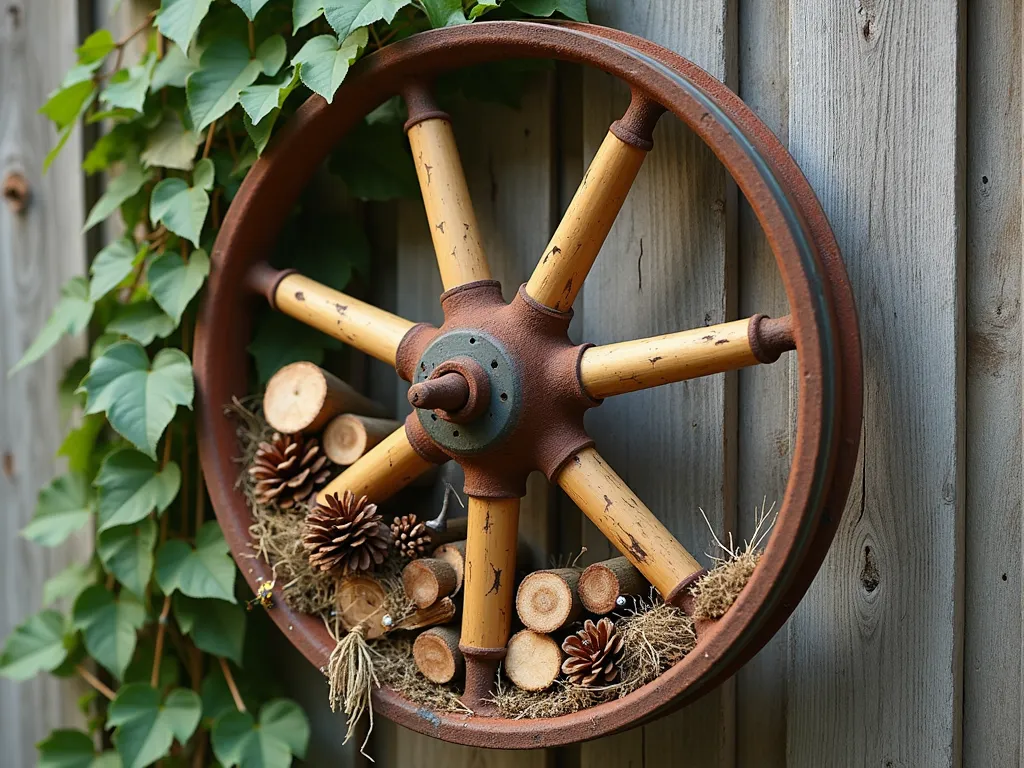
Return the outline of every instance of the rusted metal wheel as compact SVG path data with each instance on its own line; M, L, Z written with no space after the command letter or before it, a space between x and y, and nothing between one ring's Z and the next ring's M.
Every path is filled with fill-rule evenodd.
M467 660L466 700L477 713L472 716L425 712L388 689L375 693L376 711L414 730L468 746L547 747L593 738L635 725L696 698L732 673L765 643L793 610L820 565L838 523L854 470L861 426L861 362L854 302L833 235L812 190L785 149L738 97L698 67L670 52L625 33L587 25L504 22L467 25L417 35L369 56L353 70L331 107L317 96L306 103L248 175L226 217L214 250L214 269L196 338L195 352L201 395L202 461L218 517L236 558L247 553L249 512L235 485L236 436L221 407L247 391L246 354L253 303L261 293L275 307L394 366L411 383L410 400L417 406L404 425L332 482L326 492L347 488L381 501L437 462L455 459L465 470L470 506L462 648ZM601 458L583 427L584 411L617 394L761 363L796 349L799 383L797 435L788 484L770 545L748 586L725 617L701 632L698 648L655 681L619 700L553 719L511 721L488 716L482 704L508 637L519 501L528 471L539 468L564 490L668 600L683 604L700 566ZM598 347L572 345L566 334L571 305L648 150L654 125L664 111L681 120L706 142L734 177L769 237L788 296L792 315L772 320L763 316L648 339ZM553 58L597 67L629 83L634 97L628 110L610 129L563 221L530 280L507 305L489 275L449 123L430 99L429 82L447 70L505 58ZM276 272L263 262L298 194L330 150L362 116L396 93L404 96L411 115L407 127L444 285L445 322L439 329L402 319L292 273ZM318 667L324 667L333 645L320 621L279 606L270 614L293 643ZM270 569L248 558L242 571L254 589Z

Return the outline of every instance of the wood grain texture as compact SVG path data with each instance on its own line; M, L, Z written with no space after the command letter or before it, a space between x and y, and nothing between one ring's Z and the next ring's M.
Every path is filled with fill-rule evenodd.
M959 766L961 749L964 465L962 140L960 119L960 4L953 0L922 3L791 0L789 148L819 196L842 249L857 300L865 361L864 426L860 465L843 521L821 572L791 621L788 703L788 764L794 766Z
M519 286L527 280L554 229L554 142L552 112L553 86L551 76L543 75L527 90L520 110L477 102L462 104L452 110L452 121L491 274L501 282L505 299L512 299ZM395 279L396 306L385 307L415 321L442 322L438 298L443 290L421 201L417 200L400 204ZM483 768L538 768L549 765L551 753L543 751L516 753L472 749L444 744L378 720L374 741L374 754L380 764L414 768L443 765ZM529 479L527 495L522 501L519 525L520 539L525 543L524 564L533 561L533 567L543 566L552 544L552 522L548 514L552 491L543 476L536 473ZM400 381L395 398L398 417L408 412L407 383ZM462 472L451 462L441 472L456 489L462 490ZM440 494L429 508L433 517L442 502Z
M576 304L583 309L582 340L602 345L734 320L733 285L735 190L714 155L674 118L665 116L655 131L652 148ZM690 552L707 552L711 536L697 509L703 507L717 532L731 530L734 513L734 473L733 375L684 382L613 398L587 416L599 452ZM733 685L730 681L689 708L637 731L581 745L581 768L629 764L653 767L673 765L683 753L690 764L716 767L733 765ZM633 32L686 56L720 79L731 80L735 74L735 4L730 0L700 2L598 0L589 4L592 21ZM628 103L627 88L600 72L584 72L583 132L585 161L592 157L612 121L620 117ZM590 562L618 554L589 523L583 531Z
M965 184L967 199L967 391L967 460L964 688L964 766L1020 765L1022 703L1021 539L1022 463L1020 408L1022 400L1021 338L1021 163L1022 11L1018 0L987 0L967 5L966 101L967 165Z
M84 352L84 339L67 340L38 362L8 379L7 374L39 331L58 299L60 284L85 270L85 242L81 232L85 204L79 164L82 156L82 142L77 130L47 175L42 175L43 158L56 141L53 127L37 110L74 62L74 49L79 42L77 6L62 0L10 0L3 5L0 28L0 178L17 171L28 180L31 198L23 214L15 215L4 201L0 201L0 455L0 496L3 500L0 526L0 639L40 607L43 582L72 561L84 561L90 548L87 540L78 540L58 549L44 549L18 535L34 512L37 491L64 467L53 457L69 424L61 414L57 390L65 367ZM37 762L35 744L54 728L82 724L74 703L79 688L44 675L22 684L0 679L0 739L5 767L26 768Z
M737 529L740 538L750 538L755 525L754 510L765 501L781 503L791 463L795 417L790 395L790 383L797 356L791 355L771 365L738 372L738 490ZM739 93L746 103L785 144L788 136L789 86L789 0L739 0ZM736 676L736 751L738 768L783 768L786 764L786 693L788 624ZM755 215L741 195L739 210L739 315L744 316L762 312L777 318L790 310L773 254Z

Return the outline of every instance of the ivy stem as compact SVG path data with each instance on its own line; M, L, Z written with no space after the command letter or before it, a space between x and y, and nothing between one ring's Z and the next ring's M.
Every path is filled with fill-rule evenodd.
M202 159L206 159L209 157L213 142L215 129L218 121L214 120L209 127L203 152Z
M225 130L230 154L235 164L237 165L239 158L235 137L229 125L226 125Z
M250 52L251 55L255 55L256 48L255 39L255 26L253 21L249 19L248 26L248 40Z
M153 667L151 675L151 685L154 689L158 686L168 617L171 605L171 599L170 595L165 595L163 604L158 623L157 633L155 641L155 649Z
M81 664L76 666L76 670L83 679L93 688L109 700L113 700L116 695L114 691L107 686L93 674Z
M241 712L246 712L246 707L233 677L226 659L222 657L218 657L219 662L224 676L235 703L237 709Z

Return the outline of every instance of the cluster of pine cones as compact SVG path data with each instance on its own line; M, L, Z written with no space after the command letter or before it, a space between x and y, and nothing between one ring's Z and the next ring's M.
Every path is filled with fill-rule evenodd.
M306 518L306 529L303 539L312 566L317 569L342 574L368 570L382 563L391 545L406 559L422 557L430 547L430 531L413 515L405 515L395 519L390 528L384 524L375 504L348 491L327 496L323 503L315 502L316 496L331 477L333 468L316 438L274 433L268 441L260 443L248 472L254 483L254 494L257 503L283 510L310 508Z
M561 669L571 683L587 687L600 687L614 683L618 679L620 663L624 649L622 636L618 633L614 624L609 618L603 617L596 623L589 619L585 621L583 629L565 639L561 648L567 655Z

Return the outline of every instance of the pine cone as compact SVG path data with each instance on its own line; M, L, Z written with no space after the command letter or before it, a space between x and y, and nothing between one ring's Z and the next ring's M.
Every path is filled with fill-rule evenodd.
M431 542L430 533L423 522L418 522L415 514L396 518L391 525L392 542L401 555L411 560L421 557L427 552Z
M337 493L326 496L326 503L318 503L307 516L303 544L309 552L309 560L311 567L325 571L340 570L342 574L366 570L383 562L387 552L389 541L388 529L382 522L375 504L368 503L367 497L356 498L349 490L341 498Z
M281 509L290 509L298 505L311 502L316 493L330 477L331 471L327 456L323 454L318 440L314 438L304 438L300 435L282 435L274 432L270 442L260 442L248 474L255 482L255 495L257 503L264 505L275 503Z
M585 621L584 628L574 635L570 635L562 644L562 650L569 656L562 664L562 671L568 678L570 682L587 687L597 687L610 684L617 679L619 672L618 665L623 653L623 637L618 634L614 624L609 618L601 618L596 625L589 618Z

